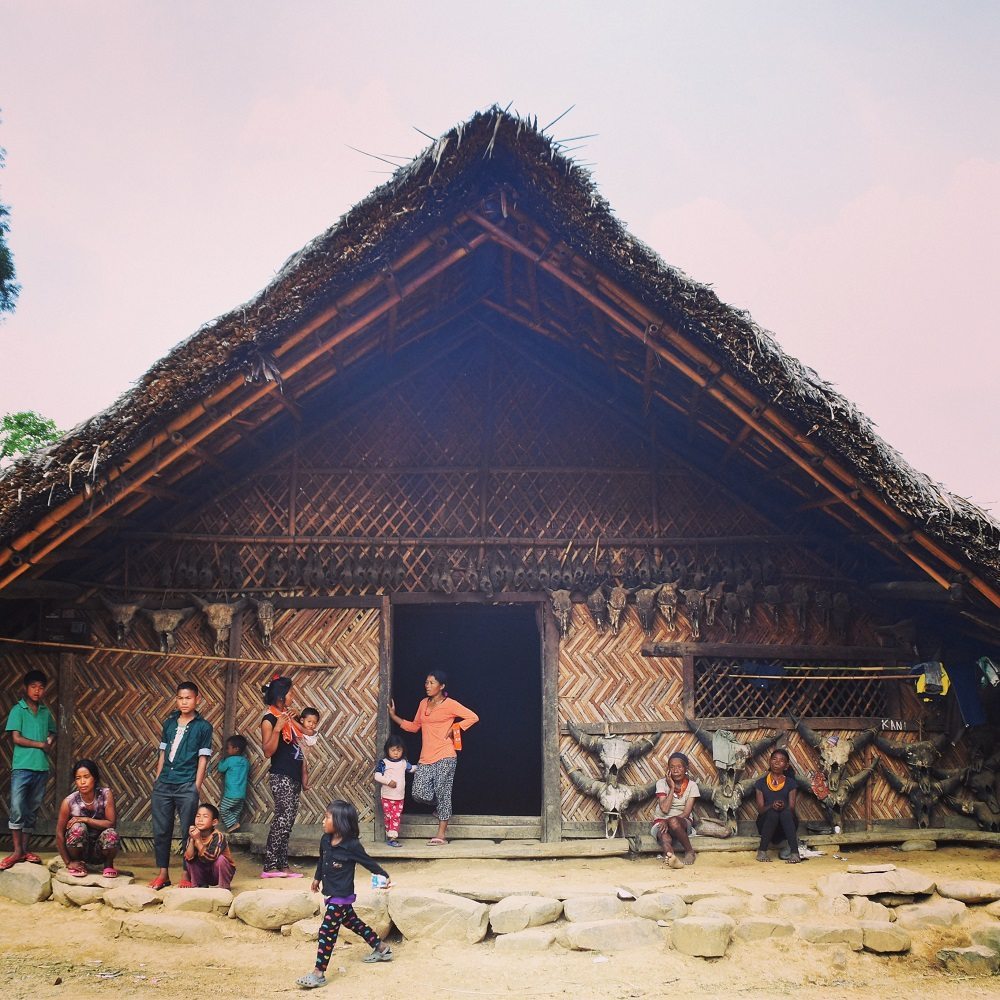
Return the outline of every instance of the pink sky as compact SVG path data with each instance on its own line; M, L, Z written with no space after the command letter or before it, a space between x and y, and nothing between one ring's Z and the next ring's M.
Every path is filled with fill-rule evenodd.
M105 407L154 361L204 322L251 297L297 249L385 178L383 165L349 150L348 144L380 154L414 155L425 142L413 126L435 135L494 101L547 121L576 104L553 132L562 138L596 132L579 153L626 224L664 257L772 330L780 343L858 404L906 459L948 488L1000 513L996 371L1000 353L991 291L1000 257L1000 127L995 109L1000 90L1000 11L990 2L936 7L909 3L767 3L506 3L481 17L470 4L289 3L8 0L0 6L0 141L9 163L0 176L0 200L12 207L11 241L23 290L17 312L0 325L0 412L36 408L67 428Z

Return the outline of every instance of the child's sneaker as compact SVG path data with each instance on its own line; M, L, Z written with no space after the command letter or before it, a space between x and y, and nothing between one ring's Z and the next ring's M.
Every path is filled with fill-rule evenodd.
M326 986L328 981L324 975L313 971L296 980L296 984L305 989L311 989Z
M394 958L391 948L387 946L383 951L378 948L374 948L370 954L362 960L366 963L389 962Z
M402 846L401 842L397 839L393 838L386 838L385 843L389 846L394 848L398 848Z

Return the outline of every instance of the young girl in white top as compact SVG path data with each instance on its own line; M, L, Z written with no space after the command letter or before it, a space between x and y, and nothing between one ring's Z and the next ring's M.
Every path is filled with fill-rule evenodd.
M391 734L384 744L384 758L376 765L374 779L380 786L380 797L383 811L387 844L392 847L400 847L399 835L405 790L405 775L416 768L405 759L405 746L399 734Z

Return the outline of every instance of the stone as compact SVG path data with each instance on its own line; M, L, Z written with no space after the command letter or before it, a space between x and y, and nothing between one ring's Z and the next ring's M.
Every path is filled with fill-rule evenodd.
M985 946L1000 954L1000 924L995 924L991 926L983 927L973 931L972 936L973 943Z
M538 891L527 889L507 889L499 887L472 888L452 888L442 887L437 891L463 896L469 899L489 904L496 903L510 896L536 896L542 894ZM504 841L506 845L511 841Z
M860 865L849 865L846 871L850 874L875 874L891 872L896 870L896 866L888 863L884 864Z
M977 977L995 976L1000 970L1000 955L983 945L974 945L969 947L958 947L944 948L937 952L937 958L944 966L946 972L955 975Z
M494 933L499 935L517 932L540 925L555 922L563 912L563 902L557 899L540 896L509 896L494 904L490 909L490 925Z
M481 941L487 932L489 923L489 907L483 903L454 894L429 891L396 889L389 894L388 911L393 922L405 938L470 943Z
M786 917L802 917L814 911L814 906L807 900L801 897L794 896L790 896L781 899L778 903L777 909L778 913Z
M933 893L936 886L934 880L925 875L906 869L894 869L893 871L876 873L835 873L821 877L817 882L817 887L823 896L876 896L884 894L906 895L910 896Z
M857 922L853 921L831 921L799 923L796 928L799 937L813 944L843 944L855 951L861 951L863 947L863 933Z
M495 947L496 952L536 952L549 950L555 943L557 938L556 929L548 927L533 927L523 930L502 935L496 938Z
M789 922L772 917L762 916L751 916L740 920L735 930L735 936L744 941L758 941L773 937L788 937L794 933L794 926Z
M864 897L850 897L850 913L855 919L882 922L891 922L895 920L895 911L891 908Z
M107 889L134 884L133 876L120 872L118 876L113 878L107 878L102 875L91 873L82 877L69 875L65 867L60 867L53 875L53 882L59 882L68 885L94 887L98 886Z
M52 895L51 872L43 865L21 862L0 873L0 895L18 903L28 905L48 899Z
M748 901L746 897L730 896L715 896L705 897L692 903L689 909L690 915L736 915L746 912Z
M897 923L908 930L930 927L953 926L961 922L967 908L960 900L936 898L923 902L896 907Z
M127 885L113 888L105 892L103 898L105 904L115 909L131 912L138 912L148 908L159 907L162 903L162 899L159 893L145 886Z
M393 925L388 908L387 893L383 890L370 890L361 892L353 905L356 912L360 919L371 927L383 940L392 932ZM325 909L320 898L319 903L319 916L323 916Z
M128 912L120 919L120 934L135 939L154 941L167 941L189 944L199 944L218 936L218 927L199 915L166 914L155 912Z
M560 939L566 946L574 950L594 951L608 953L665 945L664 931L653 921L637 918L626 918L567 923L561 930Z
M267 930L279 930L283 924L292 924L301 919L313 916L317 913L317 904L314 896L306 892L274 890L251 890L237 894L229 911L229 916L240 920L248 925Z
M736 927L736 922L730 917L723 915L707 915L705 916L686 916L675 921L672 926L671 941L674 949L689 956L709 958L724 956Z
M69 907L75 906L82 907L92 903L100 902L107 890L101 886L71 885L66 884L53 878L52 885L52 898L61 905Z
M799 898L807 900L814 901L819 898L818 893L811 889L790 887L788 888L780 888L768 891L763 894L763 898L771 902L780 902L780 900L787 898Z
M563 911L567 920L573 922L592 922L619 919L625 916L626 910L625 904L612 895L581 895L564 899Z
M708 886L697 889L690 889L683 887L679 887L675 890L682 898L689 905L700 899L711 896L728 895L751 895L750 891L735 886L721 885Z
M322 921L322 917L313 917L300 920L292 924L281 928L282 934L298 941L315 941L318 939L319 931Z
M835 895L826 900L826 907L824 907L824 912L830 915L837 916L848 916L851 912L851 899L843 895Z
M987 904L983 909L985 913L995 917L1000 918L1000 900L999 902Z
M1000 900L1000 883L976 879L967 879L963 880L951 880L937 883L937 894L947 898L957 899L969 905L983 904L990 903Z
M861 929L864 950L881 954L895 954L909 951L911 946L911 939L906 930L888 921L874 920L861 920L858 925Z
M219 913L227 914L235 898L231 890L214 887L204 887L202 888L169 888L160 892L164 911Z
M927 894L921 894L917 896L913 896L891 893L882 893L869 898L874 902L876 902L889 908L895 908L904 905L908 905L920 900L926 900L930 896Z
M903 852L928 852L937 850L937 843L932 840L907 840L900 844L899 849Z
M673 920L686 915L688 906L678 894L667 892L653 892L641 896L629 905L629 911L632 916L653 920Z

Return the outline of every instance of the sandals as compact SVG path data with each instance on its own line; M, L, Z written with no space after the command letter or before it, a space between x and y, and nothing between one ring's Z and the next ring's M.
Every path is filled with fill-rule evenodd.
M65 870L68 875L81 878L88 876L89 872L85 865L81 863L67 865Z
M365 963L391 962L393 958L391 947L386 947L385 950L380 950L376 946L371 953L362 960Z
M40 865L44 863L41 857L34 853L29 852L25 854L23 860L26 862Z
M442 846L448 844L447 840L439 837L433 837L427 841L427 846Z
M285 872L276 870L267 870L261 872L260 877L261 879L282 878L288 877Z
M119 873L115 867L111 866L108 866L103 869L102 875L106 878L117 878Z
M177 883L177 888L183 889L190 888L195 888L194 884L188 879L183 879Z
M171 881L166 877L157 875L148 884L149 888L155 891L158 891L171 885Z
M13 856L9 856L0 860L0 872L5 871L24 860L24 859Z
M305 989L311 989L326 986L328 981L325 976L314 971L303 976L296 980L297 985Z

